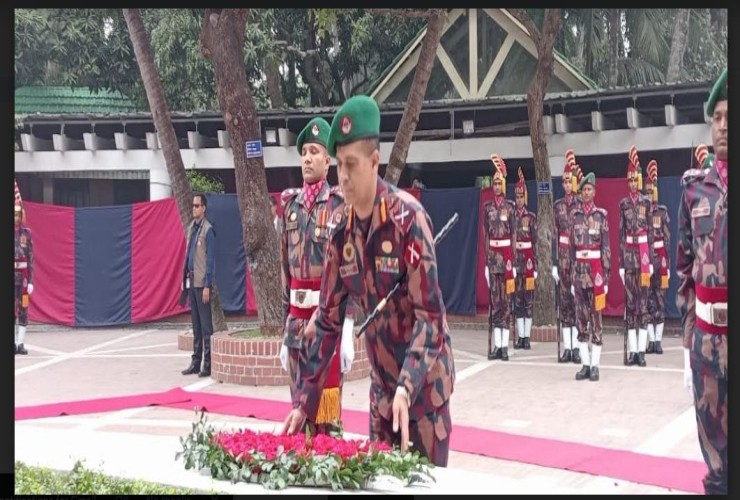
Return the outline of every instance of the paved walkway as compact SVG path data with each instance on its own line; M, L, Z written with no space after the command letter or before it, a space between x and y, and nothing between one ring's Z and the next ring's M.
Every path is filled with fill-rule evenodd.
M487 331L454 330L453 341L458 378L451 405L454 423L536 437L552 438L656 455L701 461L691 400L682 387L682 357L680 341L675 335L664 339L664 356L648 355L646 368L622 366L622 337L607 334L602 355L601 380L597 383L573 380L579 366L555 363L555 343L533 343L530 351L509 349L510 362L490 361L484 358ZM20 406L163 391L177 388L288 401L288 387L250 387L231 385L179 374L189 364L189 353L177 350L177 336L181 330L141 329L73 330L29 327L26 345L31 355L15 357L15 406ZM70 469L75 460L84 459L88 466L114 474L227 493L266 493L261 486L223 483L184 469L182 463L173 460L180 447L178 438L187 434L195 417L193 412L159 407L143 407L108 413L60 417L16 422L16 458L30 464ZM451 451L448 469L435 471L439 482L432 488L413 488L412 494L453 492L508 493L557 493L596 494L678 493L659 487ZM348 409L367 410L369 381L365 379L345 384L343 405ZM246 426L273 429L276 423L211 414L208 421L231 428Z

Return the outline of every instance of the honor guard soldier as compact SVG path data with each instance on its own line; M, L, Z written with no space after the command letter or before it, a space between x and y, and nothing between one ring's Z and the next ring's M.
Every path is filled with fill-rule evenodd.
M576 326L574 297L571 293L571 285L572 267L570 247L570 222L573 211L582 204L577 196L579 180L576 175L580 170L577 164L573 150L569 149L565 152L566 162L562 178L562 183L565 195L554 203L553 210L557 238L553 238L553 253L556 264L553 266L552 275L558 285L557 289L561 330L558 334L562 335L564 351L558 362L569 362L580 363L581 359L578 344L578 327Z
M629 160L627 174L629 194L619 201L620 220L619 235L619 274L625 288L625 300L628 343L627 365L646 366L645 355L648 335L647 326L649 322L648 305L648 297L653 266L652 232L648 230L648 215L651 209L650 200L641 194L642 178L637 150L633 145L629 152Z
M647 326L648 342L646 353L663 354L662 341L665 319L665 293L669 285L670 273L670 256L668 252L670 245L670 219L667 206L658 204L658 188L657 184L658 172L658 166L656 160L651 160L647 167L647 176L644 184L646 197L651 200L651 210L649 214L649 230L652 234L653 246L654 251L653 270L648 298L648 310L650 318Z
M575 297L576 323L579 330L579 346L582 362L582 368L576 375L576 380L590 379L592 381L599 381L599 365L602 346L602 311L605 307L609 281L611 256L609 240L609 231L606 210L595 206L593 201L595 194L596 178L592 172L584 177L579 186L582 199L582 205L574 209L571 220L570 243L571 257L573 261L572 284L571 291ZM591 342L591 351L589 354L589 338ZM589 324L592 331L589 336Z
M15 184L14 224L15 244L14 283L15 295L15 354L27 355L28 353L24 345L26 330L28 323L28 311L30 296L33 292L33 280L34 260L31 230L25 224L26 216L17 182Z
M489 287L494 343L494 351L488 353L488 359L498 359L508 361L508 348L511 319L511 296L515 291L515 280L517 271L514 265L514 249L516 245L516 231L517 225L514 202L505 198L507 169L504 161L497 153L490 156L494 166L493 184L494 199L485 204L483 210L483 223L487 245L487 256L486 277Z
M454 362L444 303L439 286L431 220L416 198L378 177L380 112L375 100L367 96L353 96L342 105L333 119L327 147L329 154L336 157L339 183L345 200L330 216L331 226L322 277L318 314L308 337L316 336L308 345L306 357L300 357L299 377L293 399L293 407L284 424L284 431L290 434L298 430L306 417L313 419L317 412L319 391L328 374L330 353L335 351L341 329L341 307L351 298L367 314L381 304L383 308L364 332L370 368L370 439L399 445L406 452L411 441L415 449L437 466L447 466L451 425L449 402L455 377ZM386 298L396 284L400 284L398 293Z
M528 198L526 185L522 168L518 167L518 181L515 187L516 220L517 224L516 241L515 266L517 271L516 282L516 288L514 300L514 314L516 319L518 338L514 348L530 349L530 338L532 322L535 284L537 278L536 263L537 225L536 215L527 209Z
M301 157L302 189L286 189L281 196L283 214L281 240L281 267L282 301L285 323L284 341L279 355L283 368L289 372L291 383L291 397L295 394L296 383L301 350L306 348L303 337L305 328L319 304L320 285L326 248L330 229L329 224L331 212L343 202L339 187L330 187L326 179L331 159L326 149L330 126L323 118L318 117L311 120L299 134L296 146ZM336 351L330 357L329 372L322 389L316 416L308 421L311 433L330 433L340 421L341 413L342 360L348 370L354 356L351 319L348 334L343 332L344 361L338 343ZM342 307L342 317L346 317L346 309Z
M728 312L728 107L727 82L728 72L726 67L712 89L705 112L711 117L711 130L714 154L714 164L704 172L685 174L682 179L682 193L678 214L678 241L676 263L677 274L680 281L677 297L683 331L684 363L684 384L693 394L700 447L709 471L703 480L705 494L726 495L728 491Z

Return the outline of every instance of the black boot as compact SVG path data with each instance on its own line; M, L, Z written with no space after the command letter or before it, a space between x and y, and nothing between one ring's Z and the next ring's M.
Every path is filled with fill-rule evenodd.
M203 368L200 372L198 376L201 377L209 377L211 374L211 345L212 335L206 335L204 339L203 352Z
M654 353L660 355L664 354L663 353L663 350L661 345L661 341L656 341L654 345Z
M524 348L524 344L525 340L523 337L518 337L516 342L514 343L513 348L516 349L520 349Z
M576 364L580 364L581 362L580 352L579 348L575 348L572 352L572 362Z
M19 344L17 348L17 353L23 355L27 355L28 353L29 352L25 349L24 344Z
M655 351L655 346L654 348L655 342L651 341L649 341L645 352L648 354L654 353Z
M598 381L599 379L599 371L598 367L595 366L590 368L590 375L589 380L592 381Z
M636 353L632 352L628 353L627 364L629 366L637 364L637 357Z
M503 348L499 347L495 349L494 354L494 359L502 359L502 349Z
M15 345L15 355L19 354L18 353L18 345Z
M636 364L641 367L646 367L645 354L644 352L640 352L637 356Z
M562 363L571 362L572 358L572 353L570 349L565 349L562 355L557 362Z
M523 348L526 350L530 350L531 348L530 342L530 338L528 337L524 339L524 344Z
M187 368L181 372L183 375L187 375L199 373L200 367L199 369L200 362L196 363L194 359L188 368Z
M503 347L501 350L500 359L503 361L507 361L509 360L508 353L508 349L507 347Z
M581 380L588 379L590 376L591 371L589 366L587 366L583 365L580 371L575 376L576 380Z

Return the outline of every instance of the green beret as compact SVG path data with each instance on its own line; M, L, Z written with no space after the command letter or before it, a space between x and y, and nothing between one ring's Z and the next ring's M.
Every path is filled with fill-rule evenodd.
M728 70L726 67L715 83L710 93L706 108L706 113L708 116L712 116L716 105L718 101L724 100L728 100L727 89L727 82Z
M302 147L304 143L316 143L326 147L327 145L329 135L331 126L326 120L320 117L318 117L313 119L306 125L297 138L296 146L299 154L302 154Z
M583 178L579 184L578 190L580 191L582 189L585 184L590 184L595 187L596 185L596 179L595 174L592 172L583 177Z
M359 95L350 98L339 109L333 119L327 145L328 152L332 157L336 157L336 145L344 145L359 140L379 137L380 125L380 110L375 100L369 96Z
M714 154L710 153L708 153L702 165L700 166L703 168L711 168L714 162Z

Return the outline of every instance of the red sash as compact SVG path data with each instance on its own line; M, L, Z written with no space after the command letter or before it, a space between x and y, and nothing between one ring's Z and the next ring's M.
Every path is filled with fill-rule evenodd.
M516 251L523 256L525 264L525 290L534 290L535 284L534 274L536 267L536 263L534 257L534 250L531 245L532 243L531 239L523 239L517 241L517 245L520 243L528 243L530 244L529 248L525 248L517 249Z
M658 255L661 267L661 289L667 289L669 284L668 273L668 267L667 252L665 246L661 245L658 249L656 246L655 251L657 255ZM655 243L661 242L662 243L664 239L655 239Z
M650 275L649 268L650 262L649 249L647 239L647 233L644 229L637 233L629 236L633 239L633 243L627 243L627 245L634 248L638 248L640 262L641 280L641 287L650 287ZM641 243L637 240L641 237L645 237L645 241Z
M605 278L602 264L600 247L596 246L589 246L576 249L576 262L582 262L589 263L592 273L594 289L594 306L596 311L600 311L604 309L605 305ZM588 257L580 255L582 251L594 252L598 252L598 257Z
M706 287L697 283L695 286L696 300L705 303L727 303L727 287ZM708 323L697 314L696 317L696 326L700 328L704 331L712 334L725 335L728 333L728 327ZM725 309L724 314L724 323L727 324L727 312ZM722 315L715 316L717 318Z
M506 294L512 294L515 290L515 285L513 271L513 257L510 238L491 238L492 241L504 241L509 240L509 244L504 246L494 246L489 240L489 249L493 252L502 255L505 265Z
M14 272L22 275L21 286L21 307L27 308L29 304L28 287L28 259L25 257L16 257L15 260L15 267ZM18 267L20 263L23 267Z

